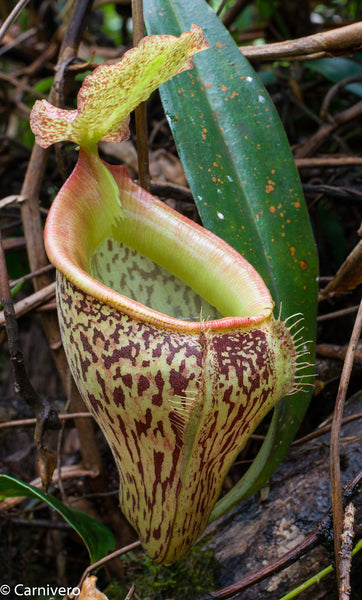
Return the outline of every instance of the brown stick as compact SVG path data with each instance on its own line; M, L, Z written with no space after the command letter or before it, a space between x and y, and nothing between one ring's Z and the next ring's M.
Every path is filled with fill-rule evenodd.
M39 192L46 165L48 152L36 144L32 152L21 193L26 199L21 205L21 212L27 249L31 271L37 271L48 264L43 243L43 232L39 209ZM49 102L54 102L55 98L62 94L64 74L67 67L76 54L87 15L93 0L77 0L62 44L56 69L56 76L49 97ZM56 313L46 311L41 314L43 328L53 355L64 389L69 390L69 370L62 344ZM77 426L84 465L100 472L102 468L101 458L91 422L86 419L78 419ZM34 286L37 292L52 283L49 273L45 272L34 281ZM84 405L77 390L74 385L72 399L72 408L74 412L84 411Z
M201 600L224 600L230 598L239 592L255 583L260 581L286 568L319 544L329 525L332 509L329 509L325 515L320 521L315 529L299 544L294 548L275 560L274 562L263 567L257 571L226 587L212 592ZM346 485L343 491L344 498L350 498L353 493L358 489L362 479L362 471L360 471L353 480Z
M84 581L89 575L93 571L101 566L114 559L141 546L140 540L138 540L122 548L115 551L107 556L92 564L85 570L78 585L80 589Z
M314 153L323 142L328 137L341 125L344 124L361 115L362 111L362 100L347 109L339 113L333 117L333 122L322 125L318 131L295 151L295 158L303 158Z
M304 168L323 167L329 168L330 167L342 167L348 165L362 165L362 157L358 156L326 156L324 157L317 157L295 158L295 162L298 169Z
M347 291L355 289L362 281L362 240L360 240L345 260L337 272L335 276L321 292L319 295L319 300L324 300L335 295L341 294Z
M301 445L324 434L330 432L332 425L328 424L317 429L306 435L301 438L296 439L292 444L293 448L295 446ZM342 419L342 425L346 424L352 421L362 418L362 413L358 413L349 416Z
M26 419L19 419L11 421L1 422L0 425L0 429L16 427L32 426L36 424L36 419L32 418ZM80 418L93 418L92 414L88 412L81 412L79 413L70 413L62 414L58 415L59 420L62 421L70 420Z
M61 477L64 479L72 479L76 478L87 477L94 478L98 476L98 472L92 470L86 469L81 465L68 465L63 467L62 468ZM25 498L20 496L18 497L11 497L3 499L0 503L0 513L9 510L21 502ZM29 484L37 488L41 488L42 484L41 478L37 477L29 482ZM53 474L53 484L59 482L60 473L56 467Z
M332 503L335 557L338 586L340 594L342 589L342 583L340 577L340 560L341 538L343 527L343 505L340 468L340 433L344 404L350 377L353 365L354 356L362 328L362 300L361 302L352 333L342 372L340 383L338 391L332 424L330 444L330 467L331 487Z
M329 358L333 358L338 359L344 361L348 350L348 346L341 346L333 344L328 344L317 344L316 348L316 352L318 356ZM354 358L354 364L362 367L362 352L355 351Z
M248 4L250 4L251 0L236 0L234 3L225 14L222 19L223 24L227 29L233 23Z
M340 557L340 573L341 587L340 600L349 600L351 591L350 580L350 572L352 560L352 546L354 531L354 524L355 508L353 504L349 503L346 508L344 521Z
M139 180L140 186L149 191L150 189L149 155L148 148L147 115L147 102L142 102L135 110L136 133L137 141L138 164ZM133 35L133 43L135 47L144 35L143 6L142 0L132 0Z
M43 466L44 478L43 482L46 489L47 483L51 481L53 463L52 456L47 450L43 439L46 429L60 429L60 423L56 412L45 399L42 398L37 394L30 381L27 374L20 342L18 325L16 319L7 272L5 257L3 250L0 231L0 299L4 307L3 311L7 335L10 358L13 368L15 383L15 390L27 403L33 411L36 417L36 422L34 434L34 438L40 457L43 462Z
M7 30L16 19L17 17L20 13L25 7L28 4L29 0L19 0L19 1L15 6L7 18L2 25L0 29L0 42Z
M358 22L347 26L296 39L259 46L246 46L239 48L245 57L251 60L277 60L295 58L302 60L309 55L314 55L314 58L319 58L323 56L331 56L356 50L361 47L362 33L362 22Z
M342 309L328 313L324 315L321 315L317 317L317 321L320 322L330 320L336 318L343 317L350 314L354 313L358 311L358 305L356 305L343 309Z
M49 285L43 288L31 295L18 302L14 305L14 314L16 318L20 317L34 309L55 296L55 283L50 283ZM5 312L4 310L0 312L0 327L5 326Z

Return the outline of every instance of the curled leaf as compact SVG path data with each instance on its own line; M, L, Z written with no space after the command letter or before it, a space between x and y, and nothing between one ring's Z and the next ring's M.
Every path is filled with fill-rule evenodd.
M87 76L78 94L76 110L66 110L55 107L45 100L36 102L31 114L30 123L38 144L45 148L58 141L70 140L84 147L93 147L100 140L120 142L128 138L128 122L130 112L139 104L147 99L153 91L173 76L193 66L192 55L209 47L200 26L192 25L189 32L185 32L179 37L167 35L149 36L142 39L137 46L125 53L121 61L113 65L99 66L92 74Z

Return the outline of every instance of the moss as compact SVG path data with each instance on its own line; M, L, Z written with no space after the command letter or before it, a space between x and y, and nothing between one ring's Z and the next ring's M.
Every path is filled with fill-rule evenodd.
M202 540L199 544L194 546L184 558L174 564L164 565L156 565L145 555L139 556L129 553L123 560L126 576L126 580L121 583L117 580L111 583L104 592L109 600L118 600L134 583L137 594L144 600L165 600L169 598L176 600L194 600L214 589L215 572L218 565L212 550L202 550L206 540Z

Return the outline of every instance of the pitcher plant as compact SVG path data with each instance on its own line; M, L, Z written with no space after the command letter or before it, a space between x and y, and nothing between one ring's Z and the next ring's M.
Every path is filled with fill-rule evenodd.
M48 256L57 269L57 304L63 342L70 368L84 401L101 428L113 452L120 478L119 506L137 532L147 554L157 563L178 561L203 532L228 470L256 426L278 401L295 390L300 356L289 327L273 315L273 300L258 272L239 254L219 237L173 210L137 185L122 166L108 165L97 156L97 141L104 140L119 142L128 137L128 114L171 76L192 67L192 55L209 47L200 27L194 26L178 38L164 35L146 37L115 65L99 67L85 79L79 94L77 110L58 109L45 101L36 101L30 121L38 143L44 147L61 140L71 140L81 147L76 167L53 202L45 227L45 243Z

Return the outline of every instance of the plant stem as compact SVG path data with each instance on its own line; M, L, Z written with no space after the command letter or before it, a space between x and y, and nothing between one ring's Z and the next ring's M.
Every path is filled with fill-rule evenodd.
M333 565L330 565L312 577L290 592L285 595L278 600L291 600L310 587L316 583L319 583L320 580L333 571ZM357 544L352 552L352 556L362 549L362 539Z
M316 583L317 583L323 578L330 573L333 572L333 567L334 566L330 565L312 577L290 592L283 596L280 600L291 600L310 587Z

